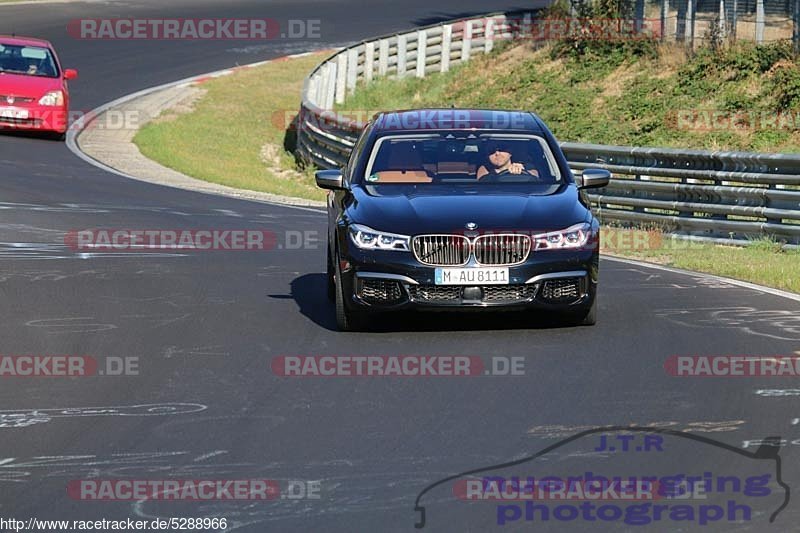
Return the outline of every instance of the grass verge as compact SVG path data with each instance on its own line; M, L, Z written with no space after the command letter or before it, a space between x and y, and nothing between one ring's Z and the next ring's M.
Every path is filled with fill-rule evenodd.
M758 240L745 247L728 246L673 239L659 230L647 230L612 227L604 227L601 236L601 253L656 263L688 270L713 274L772 287L793 292L800 293L800 250L781 250L780 245L767 239Z
M721 49L703 47L690 56L681 46L637 41L625 47L597 43L585 50L559 43L537 48L529 44L501 43L493 53L474 57L470 62L454 66L448 73L430 75L421 79L409 77L398 80L381 79L361 87L339 109L345 111L405 109L411 107L446 107L510 109L525 109L537 112L561 141L615 145L800 153L800 66L793 59L790 43L781 42L760 46L745 42Z
M189 113L177 114L167 113L144 126L134 138L134 142L145 156L167 167L199 179L233 187L321 201L326 195L315 184L311 172L298 169L293 155L285 149L287 116L299 110L302 85L306 74L326 56L326 51L308 56L273 62L260 67L240 70L230 75L207 81L200 86L206 91Z

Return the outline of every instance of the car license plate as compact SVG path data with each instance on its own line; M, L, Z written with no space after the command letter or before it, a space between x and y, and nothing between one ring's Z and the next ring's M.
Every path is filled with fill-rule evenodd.
M435 285L505 285L509 284L509 268L436 268L435 273Z
M29 119L29 114L28 110L24 109L9 108L5 107L0 107L0 118L13 119Z

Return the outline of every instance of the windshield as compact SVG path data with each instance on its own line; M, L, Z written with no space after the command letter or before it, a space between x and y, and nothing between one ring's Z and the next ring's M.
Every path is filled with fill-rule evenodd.
M365 182L370 185L383 184L491 184L506 183L555 184L561 182L561 175L552 152L543 138L534 135L482 134L445 133L418 135L398 135L382 137L376 142L367 165Z
M51 52L47 48L28 46L5 44L0 44L0 72L6 72L16 74L36 76L50 77L54 78L58 76L58 70Z

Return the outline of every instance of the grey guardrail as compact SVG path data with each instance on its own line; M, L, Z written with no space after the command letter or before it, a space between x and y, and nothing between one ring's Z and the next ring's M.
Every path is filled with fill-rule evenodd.
M729 242L768 235L793 247L800 245L800 155L609 146L566 142L560 144L574 173L589 167L607 168L616 175L610 185L589 196L601 221L659 227L680 236ZM348 119L332 111L334 105L343 103L359 84L384 76L424 76L432 72L445 72L454 64L469 60L474 54L491 52L495 41L518 38L528 32L535 12L509 14L496 13L434 25L364 41L340 50L317 66L305 79L300 112L297 118L297 155L303 160L320 168L337 168L344 165L368 117Z

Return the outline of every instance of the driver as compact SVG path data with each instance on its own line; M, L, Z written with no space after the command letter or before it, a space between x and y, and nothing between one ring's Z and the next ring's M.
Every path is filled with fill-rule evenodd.
M514 163L512 160L512 155L507 145L502 140L490 140L487 145L487 152L489 168L483 165L477 169L476 175L479 180L487 175L495 175L505 173L516 174L529 173L524 167L523 163Z

